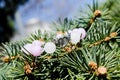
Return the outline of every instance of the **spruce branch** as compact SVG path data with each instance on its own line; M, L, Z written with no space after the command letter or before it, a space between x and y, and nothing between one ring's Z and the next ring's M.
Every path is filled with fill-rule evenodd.
M93 5L89 7L89 13L87 13L88 16L80 18L76 20L71 20L65 19L62 23L55 25L56 27L54 32L52 33L48 32L42 33L39 31L34 34L32 34L29 38L22 42L22 41L15 43L10 43L2 44L4 45L0 48L1 52L0 57L1 57L0 72L0 79L3 80L7 79L12 80L16 79L23 80L41 80L50 79L54 80L58 79L63 80L69 79L88 80L94 80L109 79L107 80L114 79L119 79L120 71L120 43L120 28L119 21L115 22L120 19L112 18L117 15L111 16L109 12L110 9L100 8L102 7L98 5L98 0L93 0ZM24 47L25 44L29 44L32 45L30 49L34 48L36 44L34 46L32 43L37 40L38 43L39 41L47 43L49 41L56 45L55 48L57 49L51 53L47 54L47 52L43 50L42 54L38 55L33 55L31 51L27 50L28 49ZM70 37L71 33L67 31L76 29L79 33L80 28L84 28L83 27L85 28L87 32L87 36L84 38L79 40L79 42L75 44L70 41L71 39ZM58 34L62 35L63 36L57 39L56 38ZM38 46L41 50L46 44L41 45L43 46ZM82 34L81 36L77 36L76 38L79 37L81 38ZM114 21L110 21L110 20L114 20ZM85 37L85 33L84 31L84 35ZM69 33L69 35L65 35L67 34ZM24 49L23 51L21 50Z

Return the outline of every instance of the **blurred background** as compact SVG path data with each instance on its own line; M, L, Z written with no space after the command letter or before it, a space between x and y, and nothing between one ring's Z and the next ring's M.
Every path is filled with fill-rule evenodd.
M52 26L53 26L52 24L53 22L57 22L59 19L64 20L64 18L73 19L75 15L76 16L80 14L79 13L81 9L85 9L87 7L86 4L91 4L92 2L92 0L0 0L0 43L5 42L11 41L15 41L23 39L27 37L32 33L38 30L39 29L43 30L42 31L46 30L50 31ZM102 2L106 0L100 0Z

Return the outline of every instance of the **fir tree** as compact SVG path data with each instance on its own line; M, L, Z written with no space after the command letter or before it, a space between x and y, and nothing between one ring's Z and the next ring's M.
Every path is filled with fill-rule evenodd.
M93 6L89 5L89 9L87 14L82 17L78 17L77 19L73 20L69 20L65 19L60 25L56 25L56 31L52 33L49 33L45 32L44 34L39 31L34 34L30 35L32 36L26 40L17 42L15 43L10 43L2 44L4 45L0 48L1 52L0 57L1 55L0 75L0 79L3 80L57 80L119 80L120 78L120 46L120 26L119 21L120 21L117 17L119 13L114 11L114 9L109 8L112 7L118 7L118 6L109 4L109 0L105 4L98 6L99 2L97 0L93 0ZM112 4L117 4L119 5L120 0L118 0Z

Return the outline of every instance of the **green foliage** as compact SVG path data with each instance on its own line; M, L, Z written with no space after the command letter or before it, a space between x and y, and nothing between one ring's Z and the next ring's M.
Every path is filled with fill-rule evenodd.
M65 17L64 21L59 20L59 25L58 23L54 25L56 25L55 28L56 26L56 31L60 31L65 32L69 30L73 29L77 27L77 23L76 25L74 20L69 20L66 18Z
M107 0L107 2L106 2L104 7L109 9L110 16L113 21L116 22L116 20L119 24L120 23L120 19L119 16L120 18L119 12L120 14L120 8L119 10L120 4L120 0L115 0L117 1L111 0Z
M47 41L52 40L54 37L55 36L54 33L50 32L52 33L43 32L45 33L43 33L39 30L34 33L36 34L31 34L30 38L27 39L27 42L32 42L32 41L41 39Z
M108 71L107 74L107 78L110 79L108 78L112 79L119 78L120 72L119 74L120 69L119 71L120 68L119 65L120 63L118 55L119 55L120 49L119 51L117 47L112 50L109 49L109 51L105 49L105 46L101 45L99 46L93 47L89 49L90 48L80 48L79 50L75 51L74 51L70 54L65 56L65 58L63 58L63 62L62 63L67 66L69 66L69 69L74 71L71 72L75 72L75 70L79 72L76 73L76 75L80 74L78 75L83 75L86 79L86 80L90 79L95 80L97 79L98 80L100 79L99 76L95 75L95 71L94 73L90 73L91 71L91 69L89 65L90 62L93 61L96 63L97 63L98 66L104 66L106 67ZM115 44L114 46L116 46ZM116 70L117 68L117 72Z
M88 12L90 12L83 15L85 16L76 19L68 21L70 20L65 19L64 22L59 22L61 23L54 26L56 26L53 33L49 33L45 32L44 34L39 31L34 34L31 34L31 35L28 39L14 43L7 43L2 45L0 49L1 53L0 55L1 59L0 68L0 80L106 80L106 79L110 80L119 79L120 77L120 27L119 20L114 19L114 21L111 21L113 18L109 12L111 9L101 6L98 5L98 1L97 0L93 0L93 5L88 5L89 9ZM86 29L87 34L86 38L80 41L80 43L73 45L72 46L70 42L64 47L57 47L56 51L52 54L46 54L46 52L37 57L30 55L25 54L22 50L24 45L28 43L32 43L32 41L37 40L43 39L45 41L43 42L53 41L56 35L57 31L61 31L64 32L81 27L82 27ZM99 72L98 69L101 65L102 66L106 69L107 69L106 73L102 76ZM76 48L69 52L63 49L68 46L72 47L74 46ZM95 16L95 12L96 10L100 10L101 11L100 16ZM92 62L96 65L93 67L89 66L91 61ZM94 20L91 23L90 20ZM106 38L110 38L108 39L106 41Z

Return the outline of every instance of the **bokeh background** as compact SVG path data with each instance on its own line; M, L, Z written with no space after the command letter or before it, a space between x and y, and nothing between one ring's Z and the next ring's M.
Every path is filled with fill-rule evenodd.
M26 38L27 37L32 33L33 33L39 29L43 31L46 30L50 31L52 26L53 26L52 22L57 22L60 20L58 19L64 20L64 18L73 19L76 17L74 16L80 16L79 14L81 11L82 10L86 9L86 4L92 4L92 0L0 0L0 43L5 42L11 41L15 41ZM100 2L104 2L106 0L100 0Z

